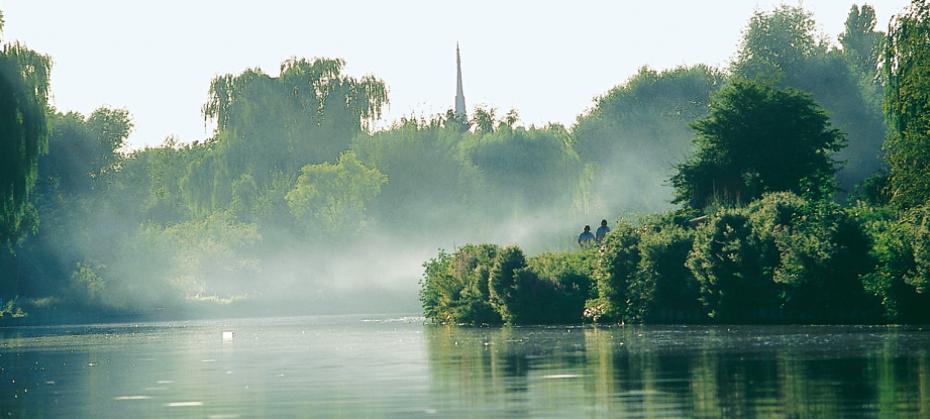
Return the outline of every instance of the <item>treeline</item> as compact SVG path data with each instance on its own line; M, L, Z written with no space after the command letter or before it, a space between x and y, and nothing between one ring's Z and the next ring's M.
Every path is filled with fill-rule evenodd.
M421 285L421 301L428 318L442 323L519 324L567 322L728 323L925 323L930 321L930 243L930 188L924 188L930 176L927 96L930 64L930 4L918 0L893 20L888 36L851 35L851 28L874 27L874 13L866 6L852 9L841 43L846 51L843 72L876 71L871 78L860 73L858 93L840 89L830 95L812 85L807 92L783 86L798 77L790 71L809 71L842 54L814 41L809 15L798 9L784 7L753 17L727 84L713 95L706 115L691 122L693 152L676 167L670 179L679 208L631 223L621 220L596 249L526 257L518 247L466 246L428 261ZM843 114L829 108L830 99L857 93L865 105L883 87L885 116L889 122L885 150L888 166L861 159L842 166L843 147L882 132L880 118L873 130L843 130ZM844 202L836 198L844 182L854 178L860 181ZM771 39L784 41L781 50L771 43Z
M866 178L885 167L879 152L886 130L882 114L882 90L891 87L884 55L898 46L876 28L874 9L853 7L838 45L822 39L808 11L790 6L756 14L747 26L734 63L724 70L701 65L658 72L647 68L602 96L571 126L523 127L515 110L501 115L494 109L474 109L467 121L452 114L403 119L378 132L369 128L388 101L388 87L374 76L350 77L339 59L288 59L275 76L254 69L213 79L203 118L217 127L208 140L188 144L171 137L161 146L125 152L133 118L126 110L102 108L88 115L59 112L47 103L50 59L17 43L3 43L0 117L6 121L0 129L0 293L10 313L19 305L31 312L57 309L135 313L182 310L192 304L236 304L246 301L292 301L303 308L332 303L354 275L355 287L383 301L387 284L380 280L391 261L422 255L448 243L521 241L528 250L562 250L572 244L571 233L583 220L605 214L646 214L673 209L672 199L688 207L732 197L739 206L795 180L789 190L818 202L830 194L841 203L859 186L880 201L904 180L899 176ZM763 179L736 165L718 173L688 157L701 155L689 124L709 116L712 100L739 80L752 80L774 91L792 87L811 94L835 129L845 134L823 144L803 167L781 167L774 158L756 158L754 164L773 163ZM551 281L533 292L561 299L571 308L592 298L584 281L593 282L576 256L549 255L558 261L529 257L527 264L538 279ZM791 148L777 149L778 137L759 137L758 144L734 150L735 161L744 161L758 148L791 154ZM516 283L504 276L495 308L524 297L504 289ZM812 161L817 163L817 176L779 178L785 171L808 170ZM566 284L560 279L566 269L578 273ZM765 125L782 128L778 118ZM763 112L750 118L775 118ZM721 175L721 182L700 182ZM372 301L354 301L362 309ZM796 105L808 106L792 93Z

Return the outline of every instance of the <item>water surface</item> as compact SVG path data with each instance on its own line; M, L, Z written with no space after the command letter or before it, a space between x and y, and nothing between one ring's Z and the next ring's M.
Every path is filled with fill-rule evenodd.
M270 416L327 417L447 417L788 416L877 416L930 417L930 332L920 327L745 326L729 327L589 327L460 328L424 325L421 318L389 316L327 316L108 325L0 328L0 414L16 417L209 417L220 418ZM223 340L223 331L233 331L232 339Z

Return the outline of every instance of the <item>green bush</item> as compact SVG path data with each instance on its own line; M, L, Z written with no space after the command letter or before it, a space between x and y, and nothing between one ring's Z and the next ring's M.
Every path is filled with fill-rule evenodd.
M627 292L630 298L627 311L631 319L641 322L657 323L678 322L698 322L707 319L699 302L699 289L697 281L686 265L687 259L693 245L693 232L675 224L651 225L644 230L638 246L640 257L639 266Z
M546 324L576 322L580 321L585 301L591 293L590 280L585 277L584 273L590 274L590 265L585 266L585 257L572 254L566 254L559 256L548 254L535 258L530 265L522 251L514 245L503 249L498 253L489 275L490 304L497 310L503 321L509 324Z
M751 221L745 209L722 209L710 217L709 221L696 231L694 245L686 263L699 285L700 299L710 317L719 323L741 323L770 321L777 316L777 289L771 279L772 264L769 256L758 239L754 236Z
M632 225L621 221L616 228L607 234L600 247L598 257L595 263L593 275L597 290L597 298L587 302L584 316L596 321L622 321L628 318L626 309L629 302L627 293L628 285L638 268L640 257L638 246L640 238L640 232Z
M510 246L499 250L489 273L489 281L488 286L491 306L499 313L503 321L511 324L522 320L526 310L522 303L526 303L526 287L533 279L528 277L532 273L524 271L527 263L524 253L516 246Z
M425 263L426 272L421 283L420 296L426 318L442 323L471 324L547 324L580 322L585 301L592 296L591 277L593 256L592 252L568 253L548 253L528 259L517 246L502 248L487 244L464 246L452 254L442 251L434 258Z
M859 277L870 269L869 240L859 224L835 203L826 201L808 201L790 193L772 193L749 205L748 210L754 234L760 246L760 256L764 258L765 274L769 274L779 290L778 301L783 319L795 321L834 322L862 321L867 318L875 319L877 312L877 302L867 296Z
M910 210L900 217L894 212L886 209L861 206L854 208L855 215L860 221L872 242L870 254L875 262L874 268L861 276L865 289L880 300L886 321L902 323L930 323L930 294L927 287L930 274L930 229L930 204L925 206Z
M791 193L771 193L742 208L721 208L693 228L678 214L649 217L636 226L621 222L596 249L562 253L546 253L528 259L517 246L469 245L452 254L442 252L428 263L421 295L427 317L442 322L481 324L544 324L577 322L584 319L613 322L674 323L716 322L721 323L766 323L927 322L930 316L930 205L900 215L892 210L863 206L845 209L830 201L808 200Z
M558 323L573 323L583 321L582 316L586 301L597 296L592 281L593 267L596 257L595 251L577 251L568 253L545 253L528 259L528 266L538 277L540 281L547 282L553 284L555 299L547 302L549 318Z
M490 304L488 283L491 266L500 249L493 244L465 245L452 254L442 251L434 258L424 263L425 275L421 282L420 298L427 319L443 323L496 324L503 322L501 317Z

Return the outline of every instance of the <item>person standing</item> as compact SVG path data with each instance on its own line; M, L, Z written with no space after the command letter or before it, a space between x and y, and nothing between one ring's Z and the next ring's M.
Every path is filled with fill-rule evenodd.
M597 243L602 242L606 235L611 231L609 227L606 219L601 221L601 226L597 229L595 238Z
M582 248L586 248L590 247L594 244L595 240L595 236L591 232L591 228L589 225L585 225L584 230L579 236L578 243Z

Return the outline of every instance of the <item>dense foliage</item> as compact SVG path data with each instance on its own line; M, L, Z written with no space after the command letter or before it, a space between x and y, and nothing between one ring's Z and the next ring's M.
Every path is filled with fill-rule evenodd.
M826 112L834 127L845 134L848 146L836 154L837 160L845 162L836 175L841 194L852 191L855 185L882 168L881 147L885 134L881 108L881 88L877 65L883 34L875 30L874 11L869 5L851 8L844 32L839 35L840 48L833 47L819 31L811 13L799 7L780 6L771 11L759 11L751 19L731 68L734 78L770 84L780 88L792 88L808 93Z
M34 227L37 222L35 211L29 200L37 175L37 162L40 155L46 151L47 141L46 107L49 86L50 58L34 51L19 43L4 43L0 48L0 246L9 247L20 238L21 233L30 226ZM0 35L3 29L3 16L0 12Z
M759 12L752 18L732 67L733 79L711 97L707 111L693 115L694 151L671 178L681 209L634 223L620 221L597 248L596 257L586 259L590 289L583 316L596 322L837 323L929 322L928 284L930 219L921 186L930 174L920 159L928 148L920 142L926 137L923 77L930 65L924 62L930 6L917 1L893 23L888 39L875 30L875 12L870 6L852 7L837 49L817 34L810 12L785 5L770 12ZM619 130L608 136L610 121L622 127L635 112L630 108L605 117L607 110L624 103L656 75L644 71L626 87L616 90L576 126L576 145L584 158L592 149L606 151L595 159L597 165L610 164L610 143L591 140L624 138ZM884 135L877 111L882 80L887 80L884 103L892 128L887 145L891 169L890 176L881 169L876 146ZM833 200L835 184L847 188L858 182L846 207ZM517 248L507 248L517 266L524 258ZM504 315L503 322L530 323L527 318ZM878 77L879 55L884 45L884 77ZM516 288L508 288L507 301L520 301ZM429 289L430 270L423 290ZM667 143L660 150L676 150Z
M828 117L808 96L792 90L781 90L753 83L738 81L720 92L710 106L710 115L692 124L696 133L694 157L679 166L671 182L676 188L675 202L685 203L697 208L703 208L711 204L743 204L759 198L763 193L781 191L804 192L802 188L818 192L825 190L827 198L831 195L835 164L830 157L832 153L839 150L843 143L843 136L830 125Z
M421 283L420 297L426 317L443 323L464 324L516 324L571 323L581 321L585 302L592 296L590 279L592 255L584 252L544 254L528 259L517 246L500 247L489 244L464 246L452 254L442 251L424 264L426 273Z
M266 307L313 311L320 307L361 310L385 299L388 281L400 278L409 283L420 260L435 248L455 248L428 261L419 296L428 319L452 323L570 323L589 319L615 322L914 322L927 320L927 193L925 80L927 5L919 0L892 23L888 37L877 29L874 9L854 6L836 43L820 35L809 11L785 6L754 14L727 69L698 65L658 71L646 67L596 100L572 125L523 126L517 112L478 107L469 111L471 119L445 114L401 120L373 130L389 98L386 84L374 76L348 76L343 60L290 58L273 75L254 68L214 78L203 111L205 122L216 126L208 139L192 143L169 137L161 146L129 151L125 143L134 125L128 110L104 107L85 115L55 110L47 101L50 59L17 43L4 43L0 58L0 269L0 317L26 312L155 315L259 300ZM619 222L603 242L593 250L570 251L577 227L613 215L638 222ZM885 135L882 104L890 123L887 173L879 151ZM522 248L487 245L454 245L471 242L521 243Z
M896 205L906 208L924 205L930 197L930 137L930 2L923 0L915 0L912 5L894 20L891 25L884 53L884 70L887 81L885 108L890 130L886 148L891 171L890 184L892 200Z
M926 269L930 264L927 242L930 238L930 210L914 210L902 219L893 219L868 207L843 208L826 200L808 200L789 192L767 194L747 206L721 208L707 215L702 224L690 225L674 214L644 219L639 224L620 223L594 253L566 253L561 257L581 256L573 281L580 292L566 292L566 288L539 281L539 271L516 246L500 249L479 269L469 266L469 272L488 272L474 281L488 281L486 301L500 316L493 320L521 324L570 320L581 315L597 322L704 323L840 323L929 322ZM433 266L449 256L444 253L427 264L422 291L425 297L461 280L452 270L436 270ZM427 318L442 322L475 323L467 317L443 318L442 309L424 298ZM586 305L556 303L573 295L589 295ZM492 245L462 247L455 257L477 248L497 248Z

